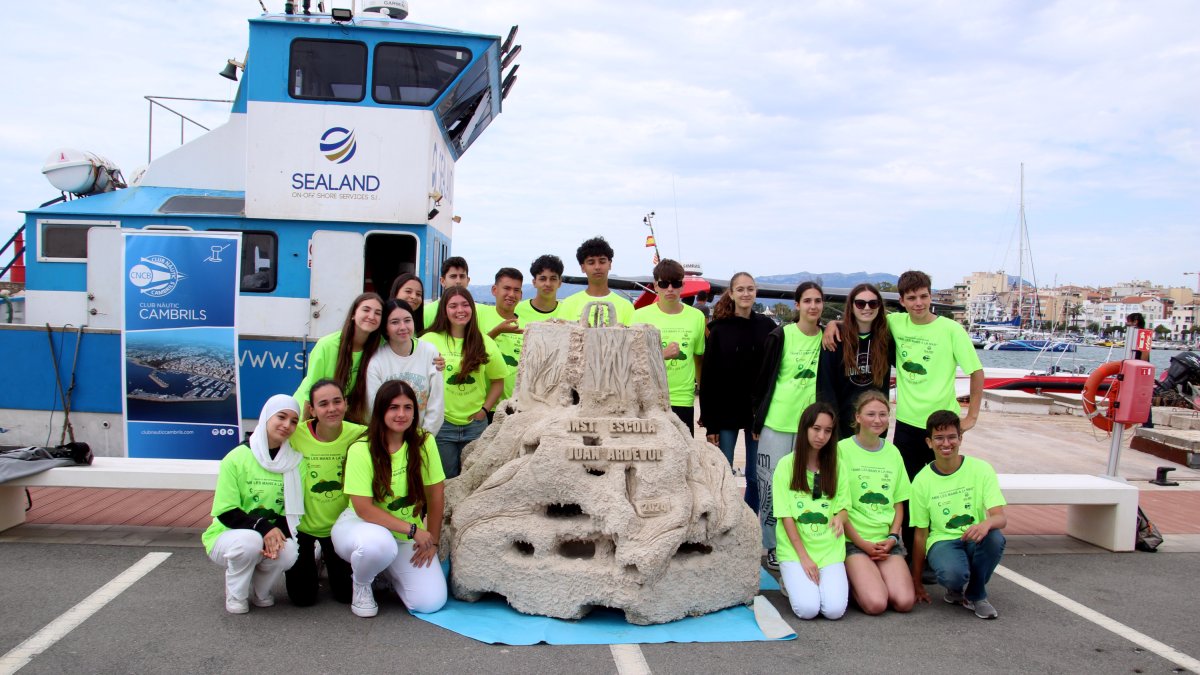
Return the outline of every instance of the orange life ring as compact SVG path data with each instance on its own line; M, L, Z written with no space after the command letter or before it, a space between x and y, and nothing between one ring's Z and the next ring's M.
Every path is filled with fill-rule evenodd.
M1113 380L1107 387L1107 391L1103 397L1108 400L1109 404L1105 413L1101 415L1096 404L1096 394L1102 390L1102 386L1107 379L1119 373L1122 361L1112 361L1101 365L1088 376L1082 392L1082 403L1084 412L1093 425L1105 432L1111 432L1114 425L1113 416L1115 411L1113 404L1117 397L1120 387L1120 380Z

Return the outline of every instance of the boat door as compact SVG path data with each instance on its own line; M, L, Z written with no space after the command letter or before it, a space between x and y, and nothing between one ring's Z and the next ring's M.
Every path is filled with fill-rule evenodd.
M118 227L91 227L87 233L87 257L86 280L88 317L85 322L90 328L105 329L120 329L124 324L122 313L123 303L123 274L121 269L124 242L122 230Z
M364 237L360 232L314 231L310 243L311 272L310 277L310 316L308 337L317 338L339 330L355 298L364 291L364 260L363 253Z
M407 273L419 274L419 242L416 234L405 232L368 232L366 236L364 256L365 260L365 278L364 289L376 292L386 301L393 282L399 275Z

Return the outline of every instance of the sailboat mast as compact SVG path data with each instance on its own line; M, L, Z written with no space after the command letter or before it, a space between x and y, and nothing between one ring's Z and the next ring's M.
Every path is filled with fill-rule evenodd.
M1024 166L1022 161L1020 165L1020 194L1019 225L1019 248L1018 253L1019 257L1018 292L1018 309L1019 325L1022 330L1025 326L1024 309L1024 288L1023 269L1026 241L1024 201Z

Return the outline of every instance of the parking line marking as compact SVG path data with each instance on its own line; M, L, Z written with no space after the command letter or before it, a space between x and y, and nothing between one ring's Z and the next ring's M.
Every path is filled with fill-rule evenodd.
M1008 580L1121 637L1126 639L1155 654L1193 672L1200 673L1200 661L1113 619L1075 601L1035 581L1001 565L996 568L995 572Z
M611 644L610 649L619 675L651 675L651 671L639 646L635 644Z
M170 557L170 552L151 552L83 600L50 622L40 630L0 658L0 675L8 675L17 671L80 625L127 589Z

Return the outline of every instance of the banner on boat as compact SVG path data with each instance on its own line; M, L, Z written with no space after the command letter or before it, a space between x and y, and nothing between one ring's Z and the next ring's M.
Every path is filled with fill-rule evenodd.
M122 338L124 393L123 402L127 452L130 457L197 459L219 459L240 442L240 419L236 328L241 242L239 234L126 232L123 249L124 301Z
M441 229L453 213L454 161L430 111L251 101L246 134L247 149L245 214L249 218L420 224Z

